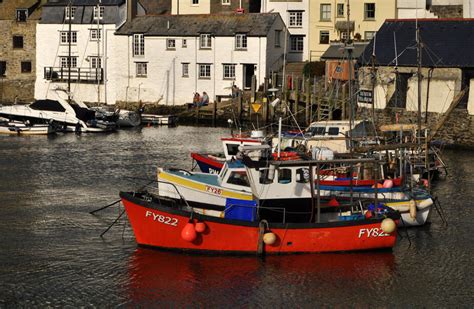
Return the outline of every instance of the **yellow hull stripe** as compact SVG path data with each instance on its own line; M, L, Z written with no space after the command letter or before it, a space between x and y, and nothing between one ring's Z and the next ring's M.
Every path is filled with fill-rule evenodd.
M179 186L185 187L189 189L193 189L197 191L201 191L203 193L218 196L225 198L231 198L245 200L252 200L252 193L241 193L218 186L204 184L181 177L171 174L164 172L160 172L159 176L158 176L160 180L164 180ZM220 190L220 194L213 193L207 190L209 187L214 188Z

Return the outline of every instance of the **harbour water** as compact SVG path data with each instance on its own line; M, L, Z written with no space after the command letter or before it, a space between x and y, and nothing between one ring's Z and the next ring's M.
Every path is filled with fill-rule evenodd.
M355 253L273 256L261 259L252 256L242 257L197 256L139 248L125 217L101 238L100 234L117 218L122 209L117 205L93 215L88 212L117 200L119 190L130 190L146 183L146 179L155 179L156 166L191 168L190 151L221 151L219 137L228 134L228 129L184 126L174 128L156 127L122 131L106 135L61 135L47 137L0 136L0 307L62 307L66 306L121 307L314 307L318 306L409 307L471 307L474 300L473 276L474 246L473 236L474 166L474 151L445 150L445 158L449 168L449 175L435 185L434 195L439 197L448 220L448 226L443 226L440 218L434 212L429 225L404 231L393 251Z

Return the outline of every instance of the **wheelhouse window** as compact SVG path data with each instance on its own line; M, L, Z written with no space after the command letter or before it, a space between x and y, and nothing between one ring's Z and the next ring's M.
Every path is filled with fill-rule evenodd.
M275 30L275 47L281 47L281 38L282 30Z
M65 6L65 19L67 20L74 19L74 18L76 11L76 7L71 7L67 6L66 8Z
M308 183L309 181L310 176L309 173L309 168L298 168L296 171L296 182L301 183Z
M21 64L21 73L31 73L32 69L32 66L31 61L22 61Z
M72 68L76 68L77 66L77 57L72 57L62 56L64 57L60 57L60 64L61 68L67 68L71 67Z
M209 64L199 64L199 78L202 79L210 79L211 77L211 65Z
M176 48L176 40L174 39L167 39L166 42L167 50L175 50Z
M320 31L320 38L319 43L322 44L329 44L329 31Z
M189 63L182 63L182 77L189 77Z
M303 11L290 11L289 14L289 27L302 27L303 25Z
M231 172L227 181L227 183L241 186L250 187L250 185L247 174L245 171L234 171L232 172Z
M246 50L247 48L247 38L246 34L236 34L235 37L235 49L238 50Z
M26 22L28 17L28 10L26 9L16 9L16 21L19 22Z
M234 80L235 78L235 64L223 64L223 79L229 79Z
M324 136L326 131L325 128L326 127L311 127L310 126L309 131L312 136Z
M323 21L330 21L331 19L331 4L321 4L320 7L320 20Z
M103 19L104 13L104 7L102 6L94 6L93 16L94 20L100 19L99 20Z
M145 62L136 62L136 77L147 77L147 63Z
M328 131L328 135L335 136L337 136L339 133L339 128L337 127L329 127Z
M13 48L18 49L22 49L24 46L23 36L13 36Z
M364 18L370 20L375 19L375 3L365 3L364 6Z
M133 37L133 56L144 56L145 46L144 35L142 34L134 34Z
M304 36L291 36L290 39L290 52L303 52L304 46Z
M259 170L259 183L262 184L269 184L273 183L273 180L274 174L272 175L270 174L276 172L273 170L274 171L270 171L270 169L266 168Z
M342 3L338 3L337 6L337 17L344 17L344 4Z
M203 49L211 49L212 47L211 35L209 34L201 34L200 37L200 48Z
M291 183L292 179L292 170L290 169L285 168L282 168L278 169L278 183L283 184L287 184Z
M101 30L99 29L90 29L90 40L92 41L96 41L101 39Z
M73 32L65 31L61 31L60 34L60 40L61 44L66 44L70 43L75 44L77 43L77 31L71 31Z

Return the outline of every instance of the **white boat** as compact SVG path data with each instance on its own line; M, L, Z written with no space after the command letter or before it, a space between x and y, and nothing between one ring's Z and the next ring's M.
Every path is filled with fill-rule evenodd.
M33 103L26 105L17 104L8 106L0 106L0 116L11 120L24 121L28 121L32 124L43 124L52 122L66 132L108 132L114 130L116 125L112 122L97 120L95 117L95 112L77 103L70 103L58 96L58 100L46 99L35 100Z
M141 121L143 124L156 125L176 125L178 120L178 117L174 115L162 115L146 114L142 114L141 117Z
M15 121L9 121L6 119L4 120L0 119L0 134L19 135L46 135L55 133L56 131L53 126L54 125L48 124L31 124L27 122Z

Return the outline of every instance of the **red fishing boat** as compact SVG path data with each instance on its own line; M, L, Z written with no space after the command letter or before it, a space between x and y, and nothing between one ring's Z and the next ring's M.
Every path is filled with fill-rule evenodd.
M319 223L312 214L309 220L273 222L258 216L263 207L241 207L237 212L251 213L251 217L243 216L224 217L225 218L204 215L196 212L184 203L179 203L167 200L146 191L141 192L121 192L120 195L138 244L144 246L185 251L223 253L253 254L257 253L280 254L371 250L375 249L392 248L396 241L396 225L399 219L399 213L387 208L382 214L377 212L354 214L348 214L346 210L328 214L318 214Z

